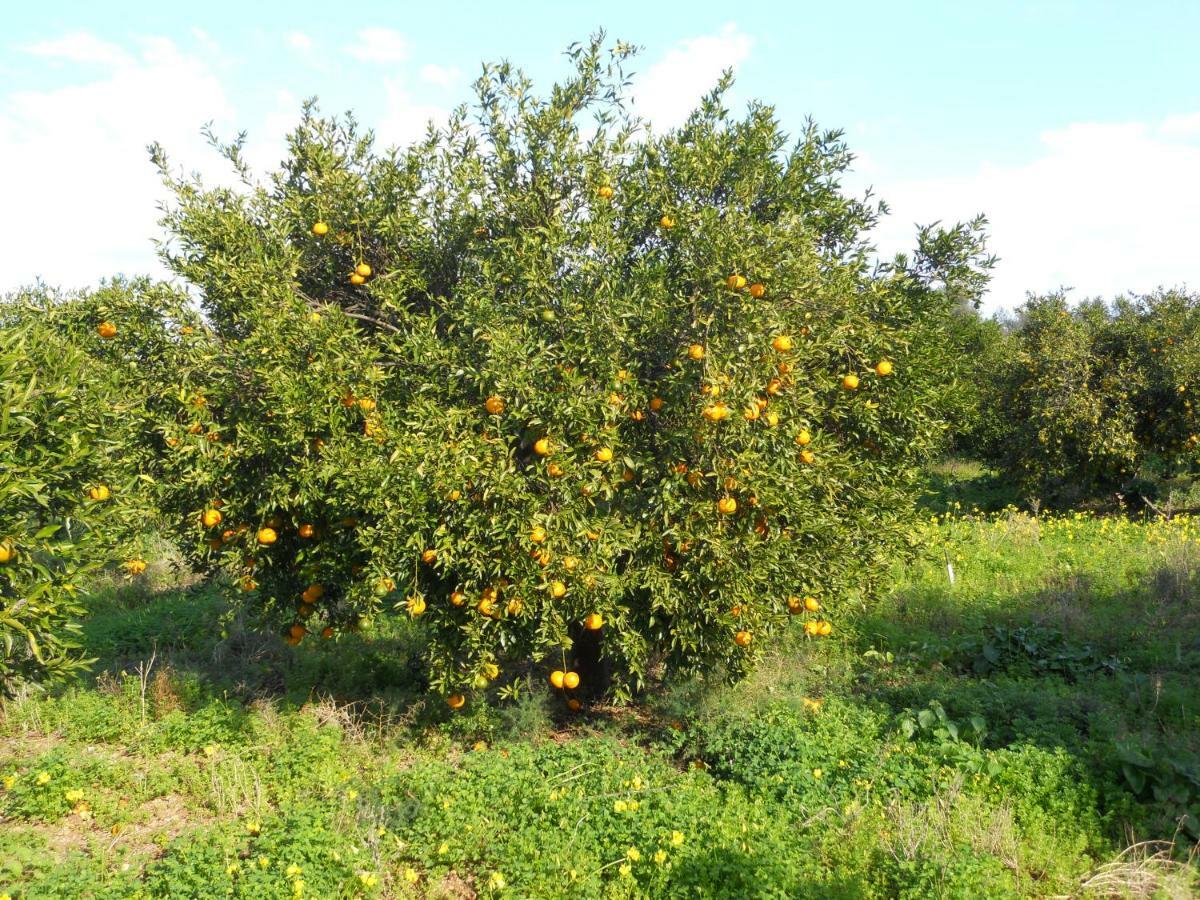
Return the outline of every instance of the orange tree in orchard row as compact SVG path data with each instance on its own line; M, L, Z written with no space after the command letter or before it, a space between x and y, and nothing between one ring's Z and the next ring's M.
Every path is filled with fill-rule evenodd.
M211 328L209 349L180 364L174 411L157 422L164 502L198 561L225 569L293 642L361 626L384 604L426 622L430 684L457 709L494 684L509 692L532 660L566 690L596 691L603 673L613 696L627 696L652 675L711 670L740 674L769 635L795 615L813 637L828 633L840 605L864 597L889 566L912 550L907 525L916 466L942 438L941 410L955 389L940 334L948 310L985 282L979 223L920 235L918 253L872 270L864 236L879 210L842 194L837 180L851 159L838 135L809 130L789 149L769 106L754 105L738 120L722 107L727 77L677 131L647 132L623 107L625 47L605 55L598 40L570 50L574 74L543 98L508 64L485 67L473 106L409 149L377 154L352 121L322 120L308 107L280 171L263 185L251 179L237 143L221 148L246 183L236 191L174 178L160 149L153 152L176 198L165 219L164 258L196 291Z
M142 409L139 403L126 403L126 375L138 370L138 362L107 351L108 363L101 365L86 352L89 339L103 343L117 337L116 317L124 321L132 336L141 334L141 323L159 303L159 295L151 291L136 302L123 285L98 290L84 303L63 300L40 291L15 295L0 303L0 694L13 692L21 682L53 679L72 673L83 664L75 620L82 612L78 597L82 581L107 561L119 561L127 575L138 576L147 566L135 537L146 521L145 502L152 497L137 473L135 432L129 428ZM108 302L113 296L127 301L119 311ZM132 343L140 347L153 346L139 336Z

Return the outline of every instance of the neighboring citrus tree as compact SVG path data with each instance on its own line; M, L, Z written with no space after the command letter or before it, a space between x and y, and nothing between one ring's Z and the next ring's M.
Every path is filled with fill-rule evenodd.
M112 300L130 299L124 284L106 287L85 299L60 298L41 290L17 295L0 303L0 508L0 692L11 692L19 683L59 678L85 665L76 637L82 579L108 562L120 561L129 576L139 575L146 567L136 536L146 524L146 494L138 489L137 467L130 456L139 443L130 429L124 374L116 367L100 364L62 324L73 317L90 314L96 342L119 337L113 318L130 319Z
M195 289L212 333L176 362L171 384L152 400L163 502L196 562L224 569L293 642L361 627L383 606L427 622L430 683L456 709L493 683L509 693L533 660L570 698L604 689L624 697L658 674L744 670L767 638L794 615L813 639L829 633L841 605L870 595L887 569L914 550L909 515L920 464L942 442L958 364L945 341L949 310L977 299L986 277L979 223L920 233L914 256L876 267L867 240L879 209L841 192L838 179L853 159L838 134L809 129L791 146L768 107L754 104L740 120L723 108L727 77L678 130L649 133L624 108L623 45L606 55L599 39L571 49L573 76L543 97L509 64L484 67L473 120L464 109L411 148L379 154L352 121L324 119L308 106L281 170L262 185L246 170L239 143L221 148L245 181L241 189L212 188L172 173L161 149L153 152L176 198L166 217L165 261Z
M1066 506L1102 494L1140 489L1135 479L1151 457L1171 469L1193 466L1197 458L1200 424L1191 398L1200 385L1200 298L1181 291L1161 291L1150 295L1120 298L1112 304L1092 300L1071 308L1063 293L1029 299L1002 337L992 345L978 370L984 386L976 437L984 456L1013 477L1031 498Z

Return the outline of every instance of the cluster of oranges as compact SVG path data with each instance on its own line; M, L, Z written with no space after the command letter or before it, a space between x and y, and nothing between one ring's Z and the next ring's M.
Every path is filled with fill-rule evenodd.
M365 262L361 261L355 267L349 276L349 281L352 285L359 286L363 285L366 281L373 273L373 268ZM314 235L321 238L329 233L329 225L323 221L317 221L311 226L311 230Z

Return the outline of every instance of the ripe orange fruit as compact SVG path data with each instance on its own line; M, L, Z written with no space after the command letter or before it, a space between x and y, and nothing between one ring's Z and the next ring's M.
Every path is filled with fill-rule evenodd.
M673 228L675 224L675 220L668 215L663 215L660 219L659 225L664 229L669 229Z
M765 295L766 291L765 285L761 283L754 283L750 285L749 291L752 297L757 299L761 298Z
M881 377L885 377L891 375L894 370L894 366L892 362L888 360L882 360L876 364L875 369L876 374Z
M321 584L313 583L308 586L301 594L302 600L309 604L313 604L323 596L326 591Z
M210 508L204 511L202 518L203 524L207 527L214 527L220 524L223 518L222 514L219 510Z
M551 443L548 437L541 437L535 441L533 449L537 455L545 457L551 453Z
M115 337L117 333L117 328L115 324L110 321L103 321L97 327L97 332L102 339L109 340Z
M89 498L94 501L101 502L107 501L110 497L110 490L106 485L101 484L91 488L88 493Z
M777 378L771 378L766 387L766 392L771 395L777 395L782 391L783 385L782 381Z
M711 422L719 422L729 417L730 411L728 407L722 403L718 403L703 410L702 415Z
M127 561L123 564L123 568L131 575L138 575L144 572L147 568L147 564L145 560L139 558L135 558Z
M415 595L408 598L406 602L406 608L411 617L418 617L426 611L426 602L422 596Z
M431 548L423 551L421 558L424 563L431 564L437 560L437 551Z
M573 689L577 688L580 682L580 677L575 671L565 672L563 680L564 687L568 689Z
M0 543L0 564L6 564L15 559L16 551L12 545L7 543Z
M355 273L364 278L370 277L372 273L372 269L370 265L363 262L355 266Z
M744 276L737 274L730 274L725 282L730 290L739 290L746 286L746 280Z
M777 366L778 372L782 375L789 374L792 370L792 365L786 361L781 361Z
M843 388L848 391L856 390L859 386L859 379L857 375L851 373L844 376L841 383Z
M303 625L296 623L289 628L289 636L297 640L297 641L303 638L307 634L307 630Z
M778 352L787 352L793 349L793 342L791 337L787 335L777 335L772 342L772 347Z
M561 581L556 580L551 583L550 590L552 597L557 598L563 597L567 591L566 585Z
M560 670L553 670L549 677L550 683L557 689L562 689L564 685L566 673Z
M334 629L330 626L326 625L321 632L321 637L327 640L332 638L334 634Z
M370 411L375 409L377 405L374 399L367 397L362 397L358 399L358 406L365 411Z
M485 679L489 681L494 680L498 677L500 671L498 665L489 661L482 666L481 672Z
M806 464L812 464L815 460L815 455L812 451L805 449L800 454L801 461Z
M269 545L276 542L278 536L276 530L270 527L264 527L259 529L256 536L258 543L265 545Z
M738 646L743 647L749 646L752 640L752 634L748 631L741 630L734 635L734 641Z
M629 469L625 469L622 473L621 477L623 482L629 483L633 481L635 476L634 472Z
M604 624L604 619L602 615L598 613L589 613L584 620L584 625L587 630L595 631L601 629Z
M786 603L789 613L795 615L803 611L804 607L803 601L799 598L794 596L789 596Z
M461 499L462 494L458 489L454 489L449 492L447 499L451 502L455 502Z
M639 409L634 409L630 414L631 419L636 422L640 422L645 419L645 415L643 411Z
M752 421L758 419L761 414L761 412L757 404L752 403L745 408L743 412L743 416L746 420L750 420Z
M564 469L559 465L555 463L550 463L547 468L547 474L551 477L561 477L564 473Z
M694 343L689 346L687 353L688 357L693 360L698 361L704 358L705 354L705 349L704 345L698 343Z
M811 443L812 437L810 432L806 429L802 429L795 437L795 443L800 446L805 446Z
M298 535L302 538L309 538L313 537L315 533L315 529L313 525L309 523L304 523L299 526L298 531Z
M727 497L720 499L717 503L717 508L719 513L726 515L730 515L736 512L737 508L737 503L734 498Z
M517 616L522 613L524 606L523 601L519 598L513 598L507 603L506 610L509 616Z
M365 283L365 278L356 272L351 274L349 278L350 283L354 285L359 286Z
M660 397L655 397L650 400L649 406L652 411L657 412L663 408L665 401Z
M486 596L479 601L476 608L478 612L485 617L494 617L496 614L494 599Z
M488 397L484 404L486 411L492 415L499 415L505 410L505 401L498 396L493 395Z
M614 195L614 190L611 186L603 185L598 188L597 193L600 198L606 200L611 199Z
M466 697L462 694L454 694L447 697L447 702L450 708L457 710L462 708L466 702Z
M612 460L613 452L611 448L605 447L601 447L596 450L594 454L595 459L600 462L608 462Z
M829 636L831 633L832 627L830 622L826 621L819 622L818 633L822 636Z
M581 710L582 706L581 702L576 698L568 698L567 705L572 712L577 712Z
M329 230L328 224L323 221L317 221L312 226L312 233L317 236L324 236Z
M779 414L772 410L767 412L764 419L768 427L776 427L779 422Z
M454 606L459 607L463 606L466 601L466 597L465 593L455 590L450 595L450 601Z
M820 607L820 605L816 598L810 596L806 596L803 601L804 607L808 612L816 612Z
M547 539L547 533L545 528L539 525L534 527L531 531L530 539L534 543L541 544Z

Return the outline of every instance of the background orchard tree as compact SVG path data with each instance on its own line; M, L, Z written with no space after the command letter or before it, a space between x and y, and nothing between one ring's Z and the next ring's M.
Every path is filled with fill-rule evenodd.
M1082 500L1120 492L1134 498L1154 486L1144 476L1149 465L1161 476L1194 469L1200 449L1200 422L1192 400L1200 378L1200 298L1182 291L1162 291L1147 295L1122 297L1110 304L1096 299L1071 307L1062 293L1029 299L1003 334L990 342L979 370L983 385L974 437L984 457L1017 481L1026 495L1053 505L1072 505Z
M157 321L161 290L145 299L119 281L87 295L63 297L40 289L12 296L0 303L0 501L0 691L12 692L22 683L60 678L84 665L75 636L81 608L77 597L85 578L110 562L119 563L128 577L137 577L147 568L141 536L153 518L153 493L139 475L137 425L142 419L132 383L147 373L141 353L125 357L104 345L148 348L149 322Z
M161 148L152 151L176 199L165 218L164 259L195 291L213 334L207 352L181 364L170 393L190 400L156 423L169 447L155 474L180 536L198 562L225 569L293 642L363 626L384 606L426 622L430 684L457 709L495 683L511 693L532 662L575 702L607 688L621 698L662 673L743 672L772 633L795 617L814 640L829 632L842 604L864 601L890 566L913 551L908 526L918 466L945 439L943 412L958 386L946 336L950 309L978 299L987 266L979 223L922 232L913 257L873 267L868 235L880 207L842 193L838 179L853 159L839 133L808 127L790 144L768 105L754 104L739 118L724 107L728 75L679 129L656 133L625 109L627 46L605 53L601 37L569 51L572 75L543 96L510 64L485 66L473 103L412 147L380 153L352 119L326 119L309 103L280 171L259 184L243 163L240 141L220 148L244 179L237 191L174 176Z

